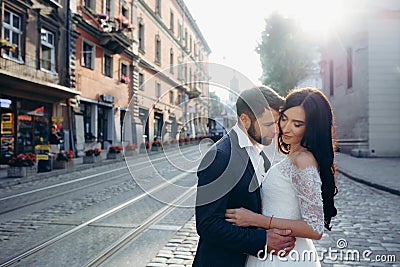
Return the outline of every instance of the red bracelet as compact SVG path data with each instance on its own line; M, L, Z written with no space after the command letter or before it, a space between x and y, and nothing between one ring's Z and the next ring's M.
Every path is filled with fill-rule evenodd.
M274 216L273 214L270 218L268 229L270 229L271 224L272 222L272 220Z

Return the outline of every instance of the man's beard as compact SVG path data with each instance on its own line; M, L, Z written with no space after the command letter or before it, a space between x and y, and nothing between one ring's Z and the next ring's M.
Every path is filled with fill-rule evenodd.
M247 131L248 134L253 140L262 145L266 145L266 146L271 144L272 140L268 138L265 137L261 138L261 136L258 136L258 138L255 134L255 129L254 124L252 121L251 125Z

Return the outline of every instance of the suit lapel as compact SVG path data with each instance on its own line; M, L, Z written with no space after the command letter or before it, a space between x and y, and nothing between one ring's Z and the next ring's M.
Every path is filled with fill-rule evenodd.
M259 207L261 207L261 197L260 193L258 180L253 166L251 162L251 160L245 148L241 148L239 145L237 133L233 130L231 130L228 134L230 138L232 150L232 152L231 156L234 157L240 156L241 160L237 162L243 162L243 164L246 164L246 169L249 173L251 178L248 189L250 193L256 191L257 199L258 199Z

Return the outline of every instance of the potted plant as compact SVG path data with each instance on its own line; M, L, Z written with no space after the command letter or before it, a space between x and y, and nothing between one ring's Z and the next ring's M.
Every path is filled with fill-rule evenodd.
M53 168L56 169L62 169L71 168L73 163L72 159L73 157L73 151L70 150L66 151L62 150L57 154L56 159L53 163Z
M162 147L165 149L168 149L170 145L170 141L168 140L167 140L162 143Z
M127 156L134 156L136 153L137 145L135 144L128 144L125 146L124 155Z
M28 176L32 175L37 172L36 171L35 164L36 166L36 155L32 153L24 154L23 153L12 157L9 162L9 166L7 169L7 176L10 177L15 178Z
M108 150L107 157L107 159L122 159L122 153L121 155L122 147L123 146L117 145L115 146L110 146Z
M126 75L122 74L121 77L121 83L129 83L129 79Z
M162 143L162 142L157 140L156 138L152 143L151 150L152 151L160 151L158 150L162 149L163 144Z
M170 139L169 142L170 146L173 147L177 147L178 145L178 140L174 138L172 139Z
M150 147L149 141L145 140L147 141L143 142L140 144L139 153L143 153L147 151Z
M0 40L0 44L1 48L5 49L6 51L15 52L18 47L16 44L12 44L9 42L9 38L5 38Z
M98 148L90 148L86 150L85 151L85 155L83 158L83 162L84 164L91 163L99 162L101 159L100 154L101 156L102 150Z

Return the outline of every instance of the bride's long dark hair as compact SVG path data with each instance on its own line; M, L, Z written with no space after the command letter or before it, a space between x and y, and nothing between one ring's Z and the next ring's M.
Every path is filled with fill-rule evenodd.
M302 88L293 90L287 95L283 109L281 110L281 114L288 109L297 106L302 106L305 112L306 120L306 126L304 134L300 144L311 152L317 161L322 184L321 188L322 192L325 226L329 230L331 229L330 224L332 217L336 216L337 212L334 203L334 197L337 193L337 189L335 179L334 146L333 137L335 134L333 113L329 101L322 92L314 88ZM290 150L290 145L283 142L282 137L283 133L280 125L281 117L278 122L279 127L278 144L279 150L287 155Z

